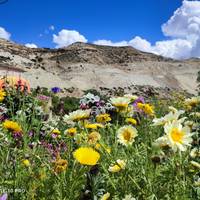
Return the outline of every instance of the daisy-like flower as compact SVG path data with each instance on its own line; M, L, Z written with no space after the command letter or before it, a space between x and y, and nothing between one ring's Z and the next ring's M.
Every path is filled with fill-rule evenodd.
M111 119L110 114L104 113L106 114L101 114L96 116L96 121L99 123L105 123L111 121Z
M135 141L135 137L138 135L137 132L136 128L135 128L130 125L127 125L122 127L117 131L117 135L119 143L120 143L126 146L129 145L130 145Z
M72 121L76 122L84 120L89 118L90 116L90 112L92 111L88 110L77 110L75 111L68 114L70 115L65 115L64 117L64 121Z
M175 120L178 120L179 116L180 118L180 115L184 114L185 111L181 110L176 110L175 108L171 107L168 108L172 111L170 112L166 115L164 117L158 118L154 118L153 121L153 126L164 125L169 122L171 122ZM181 123L187 118L182 118L180 119L179 120Z
M154 145L155 146L161 147L161 148L169 146L168 144L168 140L166 136L161 136L163 137L159 137L159 138L155 140Z
M0 102L1 102L5 99L6 93L3 89L0 89Z
M20 125L16 122L8 120L7 120L3 123L3 127L8 130L12 132L21 132L22 130Z
M110 193L106 192L108 193L106 193L99 199L102 200L108 200L110 197Z
M65 131L65 134L70 134L68 135L73 136L77 133L77 129L73 127L68 129Z
M190 108L197 106L200 102L200 96L194 96L196 97L192 97L185 100L185 104L188 109L192 109Z
M98 132L94 131L95 132L91 132L88 136L88 143L91 144L96 144L99 139L100 141L101 136Z
M126 120L125 121L130 124L135 125L137 125L137 121L133 118L126 118Z
M123 97L118 97L114 98L111 98L110 101L112 105L116 107L118 112L121 112L126 111L130 102L131 101L127 98Z
M78 149L74 151L73 155L74 157L80 164L85 165L92 165L90 166L96 165L98 161L100 158L100 154L92 148L90 147L82 147L78 148Z
M190 156L193 158L200 157L200 149L199 149L196 147L192 149L190 153Z
M166 137L168 145L175 151L179 150L178 149L181 151L185 151L187 146L191 146L192 141L192 135L195 134L190 132L190 128L187 126L183 127L181 123L178 121L172 121L174 122L170 122L166 124L165 123L164 130L166 134L167 135L163 137Z
M126 161L118 159L119 160L117 160L115 165L111 165L108 170L109 171L113 173L119 172L120 171L124 169L125 169L126 163Z
M138 103L137 105L138 109L145 113L146 114L152 116L154 115L154 107L152 105L148 104Z
M85 128L90 129L94 129L103 128L104 126L103 125L98 123L93 123L95 124L85 124Z
M193 121L186 121L185 120L184 125L187 126L192 130L198 128L198 123L196 123Z

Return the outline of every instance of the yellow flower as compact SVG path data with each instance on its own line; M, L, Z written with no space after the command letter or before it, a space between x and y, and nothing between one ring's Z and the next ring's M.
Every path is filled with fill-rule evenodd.
M60 135L61 132L57 129L53 129L55 130L52 130L51 134L52 133L56 135Z
M154 107L152 105L148 104L139 103L138 102L137 107L141 110L146 114L152 116L154 115Z
M77 133L77 129L73 127L68 129L65 131L65 133L71 135L69 136L73 136Z
M22 164L27 167L29 167L31 165L29 160L28 159L24 159L23 161L22 159Z
M129 145L131 145L135 140L136 135L137 137L137 132L136 128L133 127L129 125L127 125L122 127L117 131L117 135L119 143L120 143L126 146Z
M110 193L106 192L108 193L106 193L102 196L100 200L108 200L110 196Z
M85 128L90 129L94 129L101 128L105 127L103 125L98 123L93 123L95 124L85 124Z
M123 97L118 97L114 98L111 98L110 100L112 105L116 107L118 112L121 112L126 111L130 102L131 101L127 98Z
M80 147L79 149L75 150L75 152L73 154L74 158L80 163L84 165L96 165L98 161L100 158L100 154L92 148L90 147Z
M22 130L19 124L16 122L8 120L7 120L3 123L3 127L8 130L12 132L21 132Z
M107 114L101 114L96 116L96 121L99 123L105 123L111 121L111 119L110 115L106 113Z
M88 136L88 143L90 144L94 144L99 140L100 140L101 137L99 133L94 131L95 132L91 132Z
M133 118L128 118L127 117L126 122L132 124L133 125L137 125L137 121Z
M116 164L109 167L108 171L115 173L121 171L123 169L125 169L126 163L126 161L118 159L116 162Z
M2 89L0 89L0 101L1 103L4 99L6 95L6 92Z
M64 121L67 122L72 121L76 122L87 119L90 117L90 110L77 110L75 111L68 114L70 115L65 115L64 117Z

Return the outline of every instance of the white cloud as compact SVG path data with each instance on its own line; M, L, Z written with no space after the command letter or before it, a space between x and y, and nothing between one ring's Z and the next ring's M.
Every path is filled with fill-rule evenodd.
M6 39L9 40L11 36L12 35L8 32L2 27L0 27L0 38Z
M94 41L93 43L99 45L115 46L127 46L128 44L128 42L127 41L113 42L110 40L96 40L98 41Z
M133 47L142 51L150 52L167 57L178 59L193 57L200 57L200 1L192 1L184 0L180 8L179 8L174 12L172 17L165 23L161 27L164 35L172 38L162 41L158 41L153 45L145 39L138 36L134 37L131 41L125 41L113 42L109 40L98 40L93 43L101 45L120 46L125 46L129 45Z
M138 36L137 36L128 42L130 46L134 46L133 47L142 51L152 52L150 51L152 51L151 47L151 43L144 39Z
M36 44L32 43L28 43L24 45L27 47L30 48L38 48Z
M62 30L57 34L59 35L53 34L53 42L56 44L56 48L64 47L69 45L75 42L87 42L87 39L82 35L78 32L74 30L68 30L64 29Z

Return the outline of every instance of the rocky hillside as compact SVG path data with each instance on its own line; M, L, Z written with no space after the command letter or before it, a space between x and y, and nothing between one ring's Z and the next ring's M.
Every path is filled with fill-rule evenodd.
M7 74L7 68L16 68L20 72L22 76L28 79L33 87L40 86L49 87L58 86L64 88L77 88L81 90L89 89L108 88L118 87L123 88L128 88L132 85L148 85L156 87L164 87L180 89L184 89L192 93L195 93L196 83L196 77L197 73L200 69L200 59L193 59L182 61L178 61L149 53L142 52L131 47L120 47L100 46L91 44L79 43L75 43L65 48L57 49L40 48L32 49L6 40L0 39L0 71L1 75Z

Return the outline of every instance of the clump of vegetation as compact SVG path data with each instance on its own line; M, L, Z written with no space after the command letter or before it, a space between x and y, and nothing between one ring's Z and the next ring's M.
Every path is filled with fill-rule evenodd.
M97 94L87 93L80 99L69 97L59 97L60 88L34 90L30 93L7 87L0 90L0 199L63 199L74 200L84 199L145 200L152 199L193 200L200 199L200 180L199 176L200 162L199 136L200 110L200 96L188 98L175 93L170 99L159 99L155 97L147 99L128 94L119 97L103 98Z

